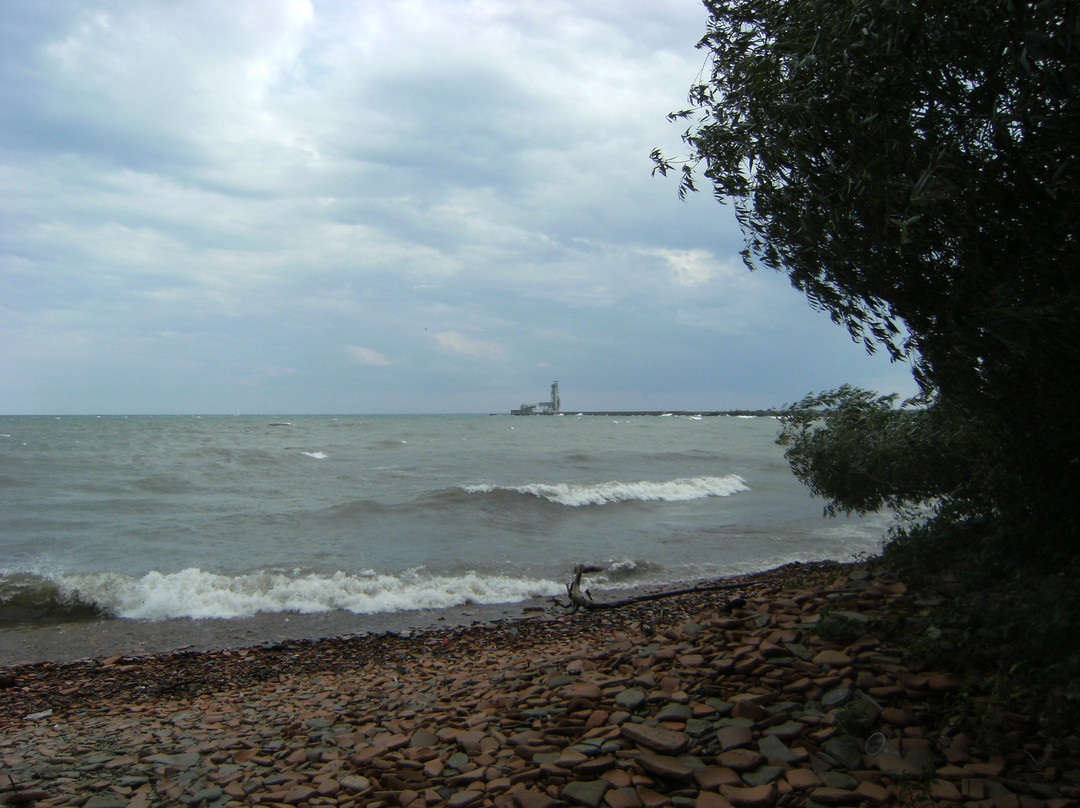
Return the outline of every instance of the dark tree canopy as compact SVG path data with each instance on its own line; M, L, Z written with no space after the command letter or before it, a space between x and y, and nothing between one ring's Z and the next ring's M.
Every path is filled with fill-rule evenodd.
M869 347L912 362L917 380L933 401L975 430L997 435L972 462L995 511L1051 531L1057 539L1075 539L1080 483L1080 429L1074 416L1080 392L1080 2L1068 0L705 0L711 19L700 45L710 56L703 79L690 93L691 109L672 115L687 120L688 159L678 161L654 151L658 171L682 170L680 191L695 190L704 175L721 201L731 201L747 239L746 263L784 271L807 298Z

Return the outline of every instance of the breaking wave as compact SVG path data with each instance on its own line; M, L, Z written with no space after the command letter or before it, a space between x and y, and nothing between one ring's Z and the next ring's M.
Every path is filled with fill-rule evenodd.
M713 476L679 479L663 482L642 481L638 482L621 482L615 481L596 484L535 483L518 486L502 486L486 483L462 486L462 490L470 494L489 494L499 492L509 492L536 497L564 506L579 507L633 501L649 502L654 501L674 502L695 500L710 497L727 497L750 489L738 474L720 477Z
M312 613L341 610L362 614L448 608L460 605L520 602L532 597L555 595L563 591L563 585L555 581L469 572L453 576L427 575L417 571L394 574L330 572L326 573L270 570L232 576L191 568L172 573L150 572L138 578L112 572L53 575L0 572L0 625L61 622L98 617L119 617L154 621L178 618L237 618L262 613Z

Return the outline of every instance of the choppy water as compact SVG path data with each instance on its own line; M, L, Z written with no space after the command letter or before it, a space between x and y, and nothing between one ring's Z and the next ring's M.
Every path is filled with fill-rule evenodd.
M778 424L769 418L567 416L555 417L470 416L0 417L0 628L99 616L160 620L179 617L238 617L263 612L382 612L513 601L561 592L575 563L610 563L594 583L611 587L715 577L763 569L794 560L839 559L877 550L886 525L883 518L828 520L791 473L774 441Z

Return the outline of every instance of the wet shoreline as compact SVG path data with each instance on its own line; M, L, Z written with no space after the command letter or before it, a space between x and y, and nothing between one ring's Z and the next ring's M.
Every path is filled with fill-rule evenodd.
M290 641L304 641L372 634L413 632L522 618L541 613L554 606L548 598L534 598L527 601L497 604L468 604L442 609L430 609L368 614L336 611L307 614L289 613L263 613L241 618L184 618L159 621L107 618L51 625L0 629L0 668L47 662L66 662L115 656L140 657L183 650L203 652L212 650L254 647Z

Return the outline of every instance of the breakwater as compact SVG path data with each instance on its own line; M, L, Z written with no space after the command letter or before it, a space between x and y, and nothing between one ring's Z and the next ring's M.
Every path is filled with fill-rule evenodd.
M690 410L660 410L642 411L620 410L590 411L542 412L511 410L511 415L523 415L552 416L556 415L579 416L606 416L613 417L648 416L663 417L667 416L702 417L776 417L780 412L773 410L734 410L712 411Z

